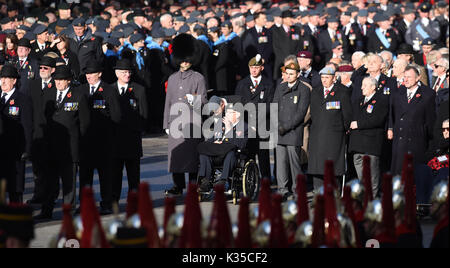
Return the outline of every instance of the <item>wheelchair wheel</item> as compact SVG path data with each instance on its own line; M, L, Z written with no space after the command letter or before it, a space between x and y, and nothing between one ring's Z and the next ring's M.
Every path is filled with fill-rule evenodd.
M254 160L250 160L245 164L242 180L242 185L243 195L253 201L255 201L256 200L259 193L260 182L259 169L257 165Z

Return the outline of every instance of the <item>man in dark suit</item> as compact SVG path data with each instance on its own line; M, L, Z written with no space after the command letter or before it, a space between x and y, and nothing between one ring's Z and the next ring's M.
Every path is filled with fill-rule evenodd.
M248 120L247 122L251 124L252 131L256 131L257 137L249 139L249 146L250 158L255 159L256 153L258 156L258 161L262 177L269 178L271 177L270 166L270 160L269 149L260 149L260 142L269 137L262 137L259 128L264 120L266 128L261 131L265 131L269 127L268 122L270 111L270 104L272 101L274 94L274 88L272 80L262 74L265 67L265 62L261 55L258 54L249 61L249 67L250 75L239 81L235 90L235 95L242 96L244 106L248 103L253 103L256 108L255 110L256 114L250 113L248 115ZM264 104L266 111L263 118L259 118L258 107L259 104Z
M18 43L17 52L18 58L16 63L16 67L18 70L20 77L19 81L18 86L19 91L25 94L29 95L29 85L32 80L34 80L37 75L39 66L37 60L30 55L31 49L30 41L26 38L22 38Z
M311 92L309 87L302 82L298 77L300 70L299 65L295 62L285 66L287 82L278 86L272 103L278 103L278 118L272 118L271 122L278 122L278 140L276 149L277 179L278 191L286 201L293 193L296 197L296 176L303 173L301 168L300 155L301 146L303 145L304 123L305 118L310 102L310 96ZM293 182L291 191L288 186L289 182Z
M45 118L44 125L44 136L49 156L47 165L48 167L45 183L45 199L42 204L42 209L41 214L35 217L36 220L45 220L52 219L54 205L59 193L59 183L60 177L62 182L63 196L63 203L71 206L73 211L75 209L76 195L76 180L78 164L80 159L80 142L81 136L85 134L89 121L89 109L86 96L80 91L71 87L72 73L68 66L63 65L57 67L53 77L55 86L45 91L43 99L43 106Z
M223 170L220 179L215 183L225 185L228 179L230 179L236 164L236 150L242 150L246 148L248 137L248 127L247 125L241 116L243 111L236 109L237 102L228 102L223 120L224 126L222 131L215 133L214 136L207 141L199 145L198 149L200 156L200 166L198 174L200 181L199 191L204 192L209 192L212 187L212 168L214 163L223 163Z
M265 63L264 69L263 73L267 78L272 79L273 75L273 59L274 61L273 47L272 32L264 27L267 21L265 13L258 12L253 15L255 20L255 27L248 30L246 34L243 35L242 46L245 54L248 61L252 58L259 54L260 54Z
M55 60L49 57L42 57L39 63L39 78L31 81L29 91L31 98L33 109L33 139L31 155L31 160L33 165L34 181L34 188L33 197L26 203L42 203L44 200L44 189L45 185L44 178L48 161L48 151L47 151L44 139L43 120L44 113L43 112L43 98L46 91L51 89L55 86L54 81L52 78L52 74L55 69Z
M348 52L348 41L345 35L338 29L339 21L337 17L329 17L327 20L328 28L320 32L318 39L319 52L321 56L321 62L323 67L326 62L333 58L333 44L338 41L342 46L342 51L345 56Z
M70 50L78 56L78 61L80 66L81 74L84 75L84 70L88 63L93 60L97 61L102 62L104 58L104 54L102 50L101 38L93 36L91 30L87 28L84 18L77 18L72 22L73 29L73 33L70 37Z
M351 26L351 28L349 38L349 42L353 52L358 51L366 51L367 43L367 38L369 35L372 28L371 24L367 22L367 19L368 13L366 9L362 9L364 10L359 10L358 16L356 20Z
M2 148L2 152L0 155L0 178L6 178L7 182L7 190L9 194L9 202L22 203L25 183L25 162L28 158L31 152L32 132L32 105L28 95L21 93L16 87L16 83L19 76L17 69L12 65L8 64L3 67L0 73L1 87L0 110L3 126L3 132L0 137L0 148Z
M133 68L127 58L117 62L117 64L114 68L118 81L110 86L118 92L120 105L122 116L120 123L115 128L116 133L115 137L114 156L112 168L113 192L113 201L119 203L122 188L123 168L125 167L127 171L128 185L129 191L138 190L140 179L140 159L143 155L142 144L142 135L148 115L148 110L146 93L144 87L131 81L131 72Z
M406 8L402 15L403 15L403 19L398 23L397 28L397 29L399 33L399 43L406 43L405 36L406 33L413 22L414 22L415 18L415 10L408 8Z
M391 27L391 23L388 16L384 14L377 14L374 18L375 23L379 26L368 36L368 40L367 51L369 52L378 53L384 50L388 50L395 53L398 47L399 42L399 38L395 30Z
M308 51L301 51L297 53L297 59L300 69L300 80L301 80L311 85L313 88L321 86L321 82L319 73L316 70L312 69L312 65L313 57L312 53Z
M428 87L418 84L420 78L418 70L414 66L409 66L405 69L404 76L404 81L405 85L400 88L397 94L393 95L391 112L389 122L388 138L393 140L392 153L392 162L391 169L393 174L401 174L404 156L407 152L411 152L414 157L414 166L421 164L425 164L425 153L433 136L433 128L436 115L435 108L435 92Z
M376 90L377 82L373 77L366 77L363 81L362 86L363 96L358 103L353 103L353 120L350 126L351 131L348 151L353 154L353 162L359 179L362 180L363 157L366 155L370 156L372 185L372 192L375 197L379 189L380 179L380 170L379 166L381 153L385 135L385 126L388 119L388 114L389 108L387 100L379 95Z
M282 67L284 60L288 55L295 54L301 50L309 50L313 52L312 42L308 41L310 36L302 35L301 29L293 25L293 16L292 12L288 10L282 13L283 23L280 27L273 28L272 32L273 44L273 48L275 56L274 71L273 79L276 80L281 77L280 67ZM303 44L304 46L306 40L308 43L308 49L303 49ZM307 36L308 40L305 39Z
M101 196L102 200L100 203L101 209L100 214L112 214L112 189L111 166L113 157L113 145L115 132L115 126L120 123L121 117L120 105L118 91L107 84L101 81L102 67L100 62L90 61L86 67L85 72L88 83L83 85L78 88L87 98L90 111L90 119L86 134L82 138L80 168L80 190L85 186L92 186L93 182L94 170L97 169L99 174Z
M34 41L31 45L31 56L36 59L39 60L48 52L50 51L50 47L51 43L49 42L48 41L49 34L48 33L48 28L44 25L40 24L35 28L34 28L33 32L36 36L35 43Z
M309 149L308 174L313 175L314 185L314 190L316 193L323 184L324 166L326 160L334 160L335 176L341 176L345 173L346 133L349 129L352 118L352 110L350 97L343 86L339 83L335 83L335 70L330 67L326 67L320 71L322 86L312 90L311 97L311 121L309 141Z

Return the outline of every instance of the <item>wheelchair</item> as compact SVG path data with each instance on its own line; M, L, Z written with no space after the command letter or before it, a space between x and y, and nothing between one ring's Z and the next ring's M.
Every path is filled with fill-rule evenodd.
M227 196L231 196L234 205L238 205L238 200L242 196L249 198L252 201L256 201L258 197L260 185L260 180L261 180L258 166L254 159L249 159L247 150L236 150L236 160L237 162L232 173L232 177L227 181L228 189L225 193ZM212 181L214 185L220 178L222 173L223 165L222 161L218 162L213 160L212 177ZM211 200L214 198L214 190L212 189L208 192L198 192L200 202ZM197 183L200 184L199 178Z

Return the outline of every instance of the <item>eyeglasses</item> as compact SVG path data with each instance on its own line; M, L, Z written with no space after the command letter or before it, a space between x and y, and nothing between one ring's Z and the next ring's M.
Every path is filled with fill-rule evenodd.
M335 49L342 50L343 50L343 47L338 47Z
M447 131L448 133L450 131L449 128L450 127L445 127L447 128L442 128L442 131L445 132Z
M436 64L434 64L434 66L435 68L444 67L444 66Z
M48 70L51 68L48 67L40 66L40 69L43 70Z

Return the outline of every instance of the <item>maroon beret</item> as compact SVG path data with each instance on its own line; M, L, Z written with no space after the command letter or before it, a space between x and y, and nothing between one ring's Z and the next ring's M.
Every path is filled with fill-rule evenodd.
M339 67L338 72L353 72L354 70L352 66L350 65L343 65Z
M312 59L312 53L308 51L300 51L299 53L298 51L297 57L302 58Z

